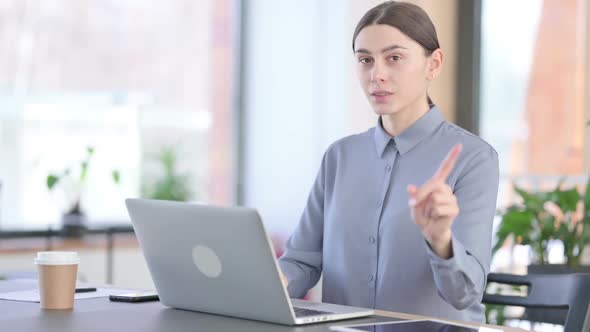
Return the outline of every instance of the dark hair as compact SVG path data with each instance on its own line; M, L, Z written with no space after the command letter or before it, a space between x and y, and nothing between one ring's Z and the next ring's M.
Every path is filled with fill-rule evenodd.
M416 5L410 3L393 1L386 1L369 10L360 20L355 29L352 41L352 47L354 52L355 41L358 35L363 28L372 25L383 24L391 26L397 29L410 38L417 42L424 48L426 55L430 55L434 51L440 47L435 27L426 12Z

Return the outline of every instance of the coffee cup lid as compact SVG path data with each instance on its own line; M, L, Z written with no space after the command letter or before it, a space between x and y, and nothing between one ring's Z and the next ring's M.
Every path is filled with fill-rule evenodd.
M37 256L34 260L35 264L52 265L64 265L79 264L80 260L77 252L55 251L49 251L47 252L38 252Z

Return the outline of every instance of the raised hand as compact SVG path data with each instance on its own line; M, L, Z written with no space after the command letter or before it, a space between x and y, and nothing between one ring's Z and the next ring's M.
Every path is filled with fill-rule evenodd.
M459 213L459 208L456 197L449 186L445 183L454 166L462 149L462 144L456 144L449 152L434 175L425 183L419 187L415 185L408 185L407 189L409 196L409 203L413 220L419 227L424 237L428 242L432 250L439 256L443 258L448 258L452 257L451 237L452 239L451 225Z

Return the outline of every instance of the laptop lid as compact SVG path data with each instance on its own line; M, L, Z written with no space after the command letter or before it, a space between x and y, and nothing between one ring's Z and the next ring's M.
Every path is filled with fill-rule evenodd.
M126 204L137 237L147 262L148 267L162 303L171 307L264 321L290 325L295 324L294 315L287 293L280 280L274 251L260 218L256 210L242 207L218 207L167 201L140 199L127 199Z

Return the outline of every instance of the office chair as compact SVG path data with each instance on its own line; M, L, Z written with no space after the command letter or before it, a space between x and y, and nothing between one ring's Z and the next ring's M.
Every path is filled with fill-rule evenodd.
M567 309L567 314L564 325L564 332L571 332L590 331L590 274L580 273L575 274L547 275L540 274L518 275L494 273L489 273L487 280L488 283L492 282L502 284L528 286L528 293L526 297L484 293L482 303L492 304L518 306L528 308L551 309Z

